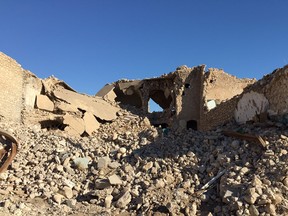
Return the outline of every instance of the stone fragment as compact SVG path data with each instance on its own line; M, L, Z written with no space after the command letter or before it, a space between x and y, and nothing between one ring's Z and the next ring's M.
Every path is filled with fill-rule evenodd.
M74 161L74 163L79 170L84 170L88 168L89 159L87 158L75 158Z
M67 114L63 116L63 124L66 125L67 125L64 130L70 135L73 136L79 136L84 133L85 128L83 119Z
M153 167L153 162L151 161L147 163L143 166L143 170L146 171L147 171Z
M242 169L241 167L240 174L243 175L244 175L249 172L249 168L245 167L243 167Z
M155 185L156 188L164 188L165 186L165 182L161 179L157 179Z
M127 150L125 149L127 148L122 147L120 148L119 148L118 152L122 154L125 154Z
M246 195L244 196L244 200L248 203L252 205L254 204L258 197L258 193L257 195L256 190L255 188L250 188L246 191Z
M277 215L276 212L276 206L273 204L267 204L265 207L266 212L271 215Z
M39 109L48 111L52 112L54 109L54 103L45 95L37 95L36 102L37 109L38 107Z
M255 206L256 205L250 205L249 210L250 215L253 216L258 216L259 214L259 212Z
M73 192L71 188L67 186L64 186L63 191L65 197L69 199L71 199L73 196Z
M92 113L88 112L85 112L83 119L84 120L85 128L86 133L91 136L93 132L95 132L100 126L100 124Z
M110 158L108 157L102 157L98 159L98 161L97 166L99 170L102 169L104 169L108 167L108 166L111 162Z
M113 197L112 195L108 195L105 199L104 206L105 204L105 208L110 208L112 203Z
M71 208L72 208L76 205L77 201L76 199L70 199L65 201L66 205L70 207Z
M129 191L127 191L117 200L115 205L117 206L115 207L121 208L125 208L131 201L132 197Z
M108 178L109 181L111 185L122 185L122 179L121 181L120 177L115 174L109 177Z
M113 163L109 163L108 166L109 168L116 169L121 166L121 164L117 162L111 162Z
M227 189L224 194L222 198L222 200L223 202L228 204L229 203L231 202L231 198L233 197L233 191L231 191Z
M283 184L287 187L288 187L288 177L287 177L283 180Z
M262 186L262 182L255 174L252 178L252 183L251 181L252 185L252 186L257 187L261 187Z
M5 181L8 177L8 173L6 172L4 172L0 174L0 180L1 180Z
M274 195L274 199L272 200L273 204L277 205L281 203L283 200L283 196L281 194L277 193Z
M65 185L66 186L70 187L72 189L74 186L75 188L75 183L68 179L64 179L63 182Z
M62 195L58 193L54 195L53 194L53 199L57 204L61 204L62 203L63 195Z
M79 112L79 111L76 106L66 103L62 102L61 103L57 105L57 108L60 110L67 112L72 112L76 113Z
M12 203L9 199L4 202L4 206L2 206L6 209L11 208L9 207L13 204Z

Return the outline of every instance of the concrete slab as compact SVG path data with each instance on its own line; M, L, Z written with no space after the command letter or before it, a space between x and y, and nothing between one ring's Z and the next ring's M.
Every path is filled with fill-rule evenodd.
M54 103L45 95L37 95L36 98L36 107L42 110L51 111L51 113L54 109Z
M81 94L60 87L53 91L54 96L73 105L82 110L84 110L90 112L97 117L103 120L110 121L111 121L117 118L117 112L121 109L111 105L105 101L101 98L97 97L93 97Z
M79 111L76 106L74 106L70 104L64 102L60 102L57 106L58 109L65 112L77 112Z
M114 91L115 86L111 84L112 85L106 85L98 92L97 93L95 96L102 97L102 98L106 98L111 101L115 101L115 99L117 96Z
M92 113L88 112L85 112L83 119L84 121L85 126L85 130L87 133L87 134L91 136L93 132L95 132L100 126L100 124Z
M85 127L83 119L67 114L63 116L63 124L66 125L67 125L64 130L70 135L73 136L77 136L82 135L85 129Z

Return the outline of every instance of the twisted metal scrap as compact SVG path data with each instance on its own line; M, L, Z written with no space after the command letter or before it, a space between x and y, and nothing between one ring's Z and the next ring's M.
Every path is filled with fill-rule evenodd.
M0 173L5 172L8 168L12 161L16 155L17 153L18 143L15 137L6 131L0 129L0 136L3 136L7 139L5 140L11 141L11 145L6 148L6 149L4 148L0 150L0 160L1 160L7 156L7 158L0 168ZM10 154L9 154L9 150L10 150ZM8 153L9 155L8 157Z

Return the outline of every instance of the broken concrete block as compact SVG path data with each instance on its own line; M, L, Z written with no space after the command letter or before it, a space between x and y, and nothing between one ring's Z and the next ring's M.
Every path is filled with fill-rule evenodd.
M70 105L72 104L64 103L65 102L61 103L58 105L57 106L58 109L65 112L77 112L79 111L76 106Z
M109 181L111 185L122 185L122 179L121 181L120 177L115 174L109 177L108 178Z
M127 191L117 200L115 205L117 206L115 207L121 208L125 208L131 201L132 197L130 193L130 191Z
M63 116L63 124L66 125L67 125L64 130L70 135L73 136L78 136L84 133L85 127L83 119L67 114Z
M100 97L105 98L111 101L115 101L115 99L117 96L114 91L115 86L113 85L106 85L94 96L96 96Z
M88 112L85 112L83 119L84 121L85 127L85 131L86 131L88 135L92 135L92 133L96 131L100 126L100 124L97 120L92 113Z
M110 158L108 157L103 157L99 158L97 166L99 170L102 169L109 167L108 166L111 162Z
M113 120L117 118L117 112L121 109L111 105L105 101L101 98L88 96L59 87L53 92L55 96L56 97L71 104L72 105L77 106L77 108L90 112L97 117L103 120L109 121Z
M54 109L54 103L45 95L37 95L36 102L37 109L38 108L42 110L51 111L51 113Z

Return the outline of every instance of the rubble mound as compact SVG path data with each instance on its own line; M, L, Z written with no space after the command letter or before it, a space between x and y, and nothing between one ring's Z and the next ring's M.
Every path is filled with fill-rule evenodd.
M186 66L177 67L176 71L155 78L140 80L121 80L105 86L94 96L78 93L66 83L52 76L43 80L23 68L13 59L0 52L0 87L5 90L0 95L0 215L159 215L288 215L288 169L286 165L288 157L288 140L287 87L288 65L276 70L259 81L248 79L239 79L226 73L222 70L212 69L205 70L205 64L190 68ZM159 112L149 112L149 100L156 102L163 110Z
M126 111L122 110L114 122L101 124L100 128L93 135L84 137L72 137L65 131L54 128L41 128L38 124L27 126L20 124L13 124L2 119L0 127L16 136L19 142L19 152L8 170L0 174L1 215L9 214L16 215L82 215L86 214L105 215L151 215L198 215L202 214L225 215L257 215L266 213L272 215L287 215L288 171L286 166L288 146L288 135L285 124L277 122L239 126L231 124L209 132L201 132L192 130L177 132L164 128L156 128L152 126L147 118L138 116ZM253 134L261 136L268 145L265 149L259 144L223 135L223 131L228 129L245 134Z

